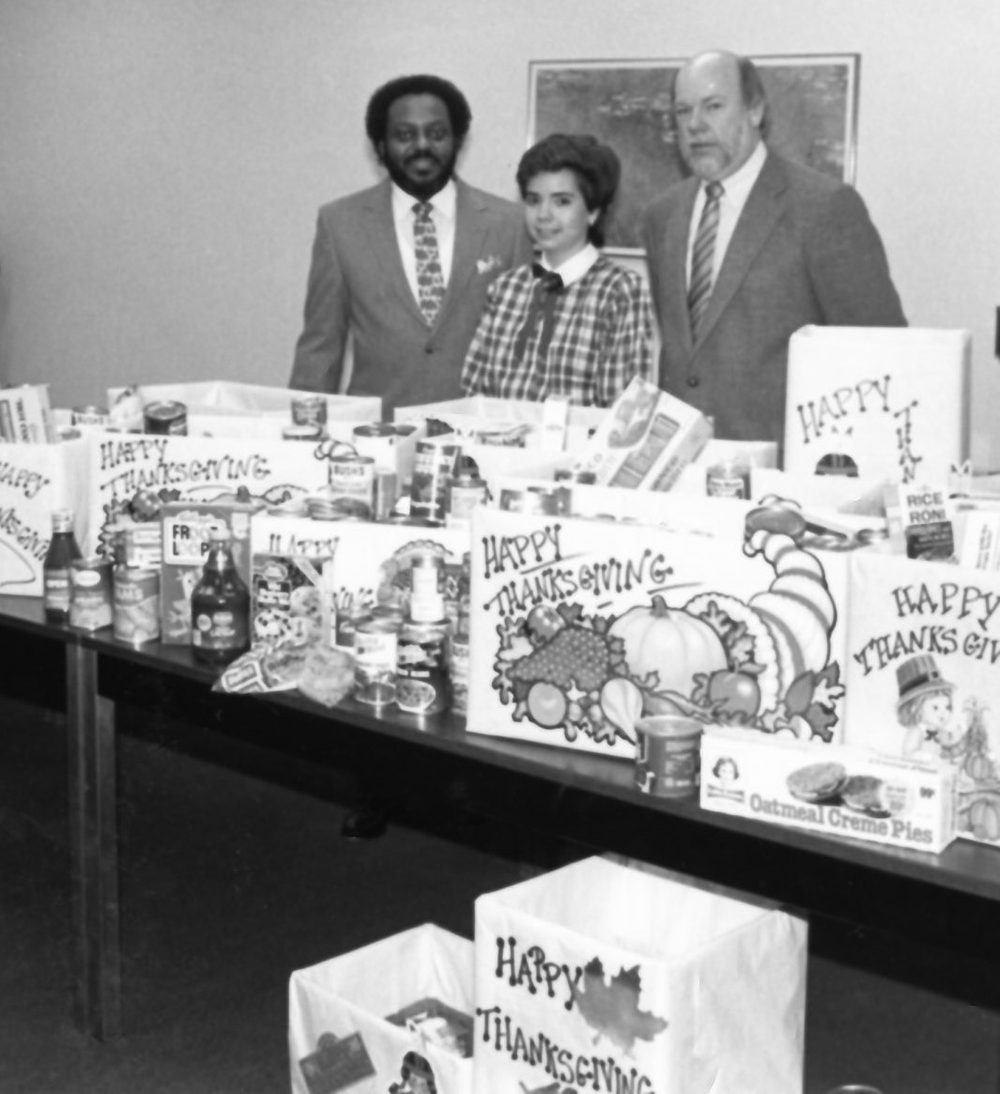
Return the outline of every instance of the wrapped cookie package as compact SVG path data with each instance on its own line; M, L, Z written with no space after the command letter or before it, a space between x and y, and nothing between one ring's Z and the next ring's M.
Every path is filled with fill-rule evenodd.
M735 730L709 729L702 741L700 805L706 809L821 833L937 853L956 838L955 773L945 766L907 761L851 746L827 745L820 749L800 741L768 738Z

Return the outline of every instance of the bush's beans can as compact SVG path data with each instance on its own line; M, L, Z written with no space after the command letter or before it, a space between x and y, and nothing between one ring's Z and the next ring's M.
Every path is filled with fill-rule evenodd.
M371 618L358 624L354 631L355 677L353 696L357 701L370 705L384 705L395 701L397 686L397 637L400 625L394 620L386 618Z
M396 681L396 705L401 711L421 715L438 713L449 709L450 701L448 662L448 640L449 628L446 620L434 622L418 622L408 619L402 625L399 634Z
M292 397L291 408L292 422L298 426L320 426L320 432L327 422L327 402L324 396L316 394L300 394Z
M107 407L99 406L82 406L73 408L71 412L71 424L77 426L106 426L109 420L109 412Z
M120 566L115 569L113 576L113 633L115 638L136 646L160 637L160 575L157 569L136 569Z
M158 401L144 405L143 410L144 433L148 434L169 435L187 435L187 408L184 403L177 401Z
M112 561L96 557L88 559L76 559L72 561L70 571L71 595L69 621L71 625L88 630L96 630L113 625Z
M375 468L374 460L370 457L352 454L330 456L328 475L331 495L335 502L339 499L347 499L358 505L352 506L352 511L361 515L359 506L363 506L366 511L363 519L371 519L373 507Z

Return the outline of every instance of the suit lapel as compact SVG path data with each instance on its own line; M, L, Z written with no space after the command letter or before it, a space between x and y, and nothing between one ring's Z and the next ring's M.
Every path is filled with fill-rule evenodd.
M733 298L784 212L785 207L782 198L785 188L785 178L776 157L769 153L760 174L749 195L729 245L704 317L699 345L703 343Z
M374 189L365 210L367 236L371 252L378 264L383 278L383 284L424 324L424 318L407 280L400 253L393 215L390 183L388 179Z
M475 276L475 261L483 253L486 224L482 208L476 203L467 186L456 178L456 218L451 270L444 299L434 323L435 327L447 318L450 311L454 309Z

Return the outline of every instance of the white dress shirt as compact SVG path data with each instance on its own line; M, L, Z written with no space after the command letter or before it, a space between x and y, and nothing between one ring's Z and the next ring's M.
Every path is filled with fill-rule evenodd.
M415 298L419 302L414 237L415 214L412 208L418 199L392 183L392 211L396 235L406 277ZM444 284L448 286L452 265L455 235L457 192L454 180L450 179L446 185L429 200L436 234Z
M722 180L723 189L719 209L720 215L713 257L712 286L716 283L720 269L740 216L747 201L751 190L763 167L766 156L766 147L761 140L746 162L731 176ZM694 205L687 247L687 281L690 285L692 253L697 230L706 200L705 182L699 188Z

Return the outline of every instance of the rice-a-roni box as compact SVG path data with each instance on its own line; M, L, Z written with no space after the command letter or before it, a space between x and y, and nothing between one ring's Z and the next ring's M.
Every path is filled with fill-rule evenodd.
M835 745L822 749L781 735L769 738L732 729L710 729L702 736L700 805L705 809L830 835L938 853L956 837L955 779L952 770L932 763L914 763L864 749Z
M85 440L78 438L57 443L21 443L0 445L0 594L23 596L41 596L43 592L43 564L52 533L52 512L58 509L70 509L74 514L74 530L80 547L86 542L88 513L85 501L87 497L87 449Z
M855 606L850 609L846 666L849 695L845 713L846 741L904 757L943 762L956 773L959 836L1000 845L1000 574L940 562L874 555L853 559L852 577Z
M540 516L483 508L473 513L471 553L469 731L636 760L634 723L642 712L681 712L707 723L722 720L772 733L785 726L808 738L826 742L840 738L844 604L848 595L846 553L813 551L781 533L758 529L749 538L673 532L645 525Z
M599 484L647 490L670 490L685 467L697 458L711 437L711 424L698 410L663 391L654 384L635 376L609 410L575 462L574 470L594 473Z
M968 331L909 328L831 327L807 325L790 337L785 422L784 468L794 473L852 473L864 478L888 477L907 483L917 480L946 478L951 466L968 459L971 357L971 338Z

